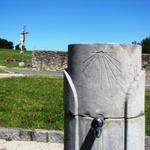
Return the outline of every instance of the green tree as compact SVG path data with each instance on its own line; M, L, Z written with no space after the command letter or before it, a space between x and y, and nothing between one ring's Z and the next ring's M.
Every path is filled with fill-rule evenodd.
M19 45L18 43L15 47L15 50L20 50ZM26 47L24 47L23 50L26 51Z
M13 49L14 48L13 44L14 43L5 39L0 38L0 48Z
M140 45L142 44L136 41L133 41L132 44Z
M142 49L142 53L150 53L150 37L147 37L141 41Z
M132 44L137 44L137 41L133 41Z
M13 49L14 48L13 43L14 42L8 41L8 49Z
M15 47L15 50L20 50L19 45L18 43Z

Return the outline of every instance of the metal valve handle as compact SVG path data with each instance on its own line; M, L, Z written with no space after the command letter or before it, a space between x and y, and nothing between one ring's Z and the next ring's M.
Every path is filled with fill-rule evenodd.
M99 117L94 118L91 124L91 128L93 129L95 137L98 138L101 136L102 129L104 122L104 116L102 115L97 116Z

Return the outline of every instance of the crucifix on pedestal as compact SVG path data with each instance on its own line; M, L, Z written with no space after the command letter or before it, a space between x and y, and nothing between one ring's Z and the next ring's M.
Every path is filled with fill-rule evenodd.
M23 29L23 30L20 34L20 42L19 47L20 49L21 59L23 59L23 56L25 48L25 36L29 33L27 32L26 31L26 26L24 24Z

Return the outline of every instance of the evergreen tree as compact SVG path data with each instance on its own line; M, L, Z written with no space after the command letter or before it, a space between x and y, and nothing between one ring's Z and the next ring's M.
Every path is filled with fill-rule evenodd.
M150 37L147 37L141 41L142 49L142 53L150 53Z

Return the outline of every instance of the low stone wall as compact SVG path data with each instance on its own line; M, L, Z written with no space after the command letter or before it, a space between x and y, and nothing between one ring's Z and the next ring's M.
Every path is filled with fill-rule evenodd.
M67 54L68 56L67 52L59 51L33 51L32 54L32 66L34 70L38 70L43 71L41 70L52 71L56 71L65 70L63 69L67 67Z
M68 56L67 52L61 51L33 51L32 54L32 66L34 70L38 70L42 71L40 70L55 71L60 71L65 69L66 67L67 69ZM150 78L150 54L143 54L142 57L142 66L143 68L146 72L146 77L149 78Z
M50 130L34 129L33 130L29 129L15 128L0 128L0 139L3 139L9 141L31 141L42 142L59 143L64 143L64 135L63 131ZM145 150L150 150L150 136L146 136L145 141Z
M145 70L146 74L146 78L149 79L150 79L150 54L143 54L142 57L142 68Z
M150 136L146 136L145 141L145 150L150 150Z
M63 139L64 136L63 131L48 130L36 129L31 130L31 129L14 128L0 128L0 139L3 139L9 141L13 140L16 141L28 141L45 142L58 143L62 143L64 142Z

